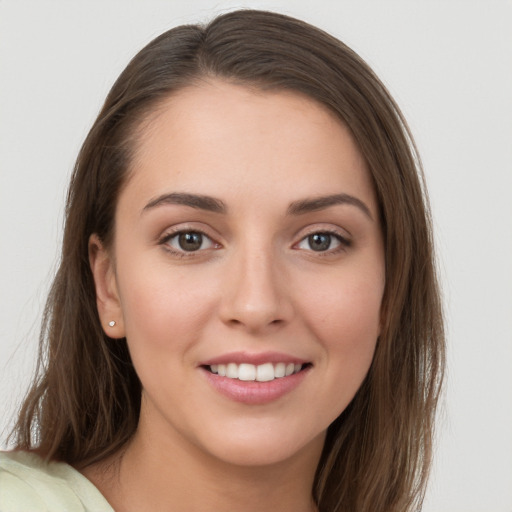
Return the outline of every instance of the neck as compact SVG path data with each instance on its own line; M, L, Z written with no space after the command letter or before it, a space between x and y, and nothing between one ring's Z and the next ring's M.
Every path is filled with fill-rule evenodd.
M312 490L315 472L322 448L323 438L317 440L290 459L269 465L247 466L236 465L211 457L195 446L181 442L152 443L147 441L152 438L138 431L123 453L114 459L86 469L82 472L96 485L117 512L131 512L137 510L155 510L166 512L185 510L192 512L215 510L219 512L231 512L238 509L247 512L259 512L273 510L284 512L311 512L317 510L312 499Z

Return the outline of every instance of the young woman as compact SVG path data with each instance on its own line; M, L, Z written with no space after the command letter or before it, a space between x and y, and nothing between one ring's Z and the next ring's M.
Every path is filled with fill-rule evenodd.
M405 121L383 85L363 61L346 46L320 30L280 14L246 10L222 15L206 26L181 26L159 36L135 57L115 83L80 152L69 189L61 264L48 300L41 340L40 372L22 407L14 434L17 450L0 457L0 510L321 511L407 511L420 507L431 460L433 424L444 364L443 332L427 204L419 161Z

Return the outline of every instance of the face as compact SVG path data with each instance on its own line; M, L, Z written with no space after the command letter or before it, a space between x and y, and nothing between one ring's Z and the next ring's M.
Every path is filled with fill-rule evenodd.
M91 262L96 281L100 317L110 337L126 336L133 362L144 388L139 432L163 444L177 442L229 463L245 465L273 464L308 452L319 455L328 425L346 408L360 386L370 366L380 328L380 309L385 280L383 246L375 196L367 167L347 128L316 102L291 92L261 92L219 82L186 89L170 98L145 125L128 182L119 197L115 221L115 241L110 253L92 236Z

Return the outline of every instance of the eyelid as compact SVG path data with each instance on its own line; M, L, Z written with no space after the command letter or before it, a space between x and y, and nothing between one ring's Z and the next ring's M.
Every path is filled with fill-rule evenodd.
M308 226L299 230L294 238L301 240L307 237L317 233L325 233L333 235L338 237L346 242L351 243L352 239L352 236L349 231L338 226L330 224L325 224L320 223Z

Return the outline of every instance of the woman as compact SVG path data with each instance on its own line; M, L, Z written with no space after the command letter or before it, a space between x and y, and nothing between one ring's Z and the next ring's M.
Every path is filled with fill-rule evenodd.
M442 326L428 212L417 155L405 122L391 97L367 65L344 44L307 24L279 14L256 11L238 11L220 16L206 26L181 26L158 37L134 58L114 85L81 150L69 190L61 265L49 296L42 334L40 376L25 399L14 434L18 451L1 456L0 508L14 511L50 505L52 510L178 510L406 511L421 504L431 458L433 423L444 363Z

